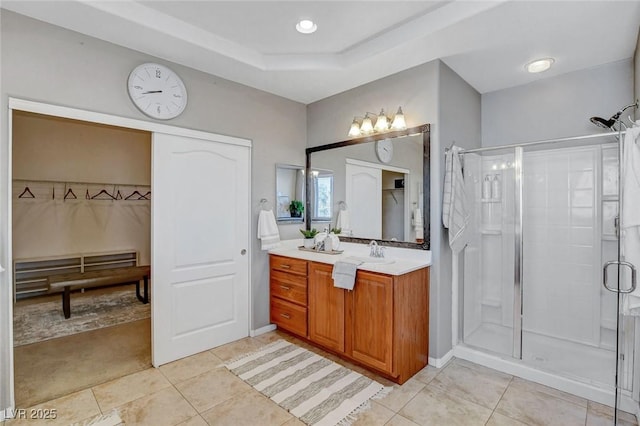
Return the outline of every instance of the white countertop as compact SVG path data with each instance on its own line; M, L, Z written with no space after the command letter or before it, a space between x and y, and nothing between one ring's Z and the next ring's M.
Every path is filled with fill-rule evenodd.
M393 263L373 263L365 262L358 266L358 269L390 275L402 275L431 265L431 252L427 250L421 250L391 247L385 247L385 260ZM269 254L278 255L334 265L339 260L345 259L351 257L368 258L370 249L367 245L354 243L341 242L339 249L345 251L341 254L328 254L321 252L314 252L299 250L298 247L302 245L302 239L282 241L280 247L269 250Z

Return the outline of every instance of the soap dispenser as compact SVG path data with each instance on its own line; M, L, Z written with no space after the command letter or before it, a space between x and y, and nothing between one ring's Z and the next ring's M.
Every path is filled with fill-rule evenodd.
M482 187L482 198L483 200L487 200L491 198L492 186L491 178L490 175L485 175L485 176Z
M496 174L492 182L492 191L491 189L492 194L492 198L498 200L501 198L501 188L500 175Z

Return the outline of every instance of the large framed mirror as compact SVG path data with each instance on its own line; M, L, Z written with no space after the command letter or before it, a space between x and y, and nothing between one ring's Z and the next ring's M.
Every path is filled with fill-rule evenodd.
M305 192L305 169L301 166L285 164L276 164L276 196L274 209L277 222L301 222L304 220Z
M340 228L340 240L367 243L373 239L386 245L422 249L430 249L429 229L430 171L430 125L426 124L404 130L367 136L306 149L306 229ZM316 190L319 181L329 182L329 175L331 183L331 193ZM314 212L319 204L324 206L325 217L319 217ZM326 209L327 199L331 206L330 217Z

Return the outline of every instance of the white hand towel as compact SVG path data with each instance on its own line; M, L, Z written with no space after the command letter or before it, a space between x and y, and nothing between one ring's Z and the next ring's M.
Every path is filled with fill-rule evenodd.
M423 227L423 219L421 211L418 207L414 211L414 228Z
M454 146L446 153L445 160L445 175L443 197L443 223L444 227L449 229L449 244L453 252L457 253L463 249L466 244L465 231L469 218L469 214L466 207L466 200L462 168L459 156L460 148Z
M623 142L622 200L620 224L623 260L633 264L637 270L640 270L640 213L640 157L640 120L632 127L627 129ZM624 315L631 315L640 316L640 284L635 291L624 296L622 310ZM629 269L624 266L620 286L627 289L631 282Z
M342 234L347 234L348 236L350 229L350 220L349 211L347 210L339 210L336 223L336 228L340 228L342 232Z
M261 210L258 219L257 234L257 238L261 240L261 250L268 250L276 247L280 245L280 240L279 231L272 210Z
M335 263L332 272L332 277L334 281L334 287L341 288L349 290L353 290L355 283L357 268L363 262L353 259L346 258Z

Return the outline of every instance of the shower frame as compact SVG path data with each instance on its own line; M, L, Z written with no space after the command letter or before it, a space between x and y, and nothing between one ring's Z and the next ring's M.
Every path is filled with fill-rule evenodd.
M493 151L502 151L512 149L514 154L514 175L515 179L514 208L514 242L514 301L513 336L512 361L505 360L507 364L503 371L517 374L521 366L531 371L536 369L525 364L517 364L522 358L523 292L522 280L523 276L523 252L524 242L522 229L523 225L523 170L524 148L562 143L594 140L613 136L618 144L618 155L619 159L618 178L619 211L621 211L622 197L622 147L621 139L627 132L619 128L619 131L571 137L556 138L515 144L460 150L459 154L481 153ZM620 315L619 310L621 290L618 283L616 317L616 359L614 396L616 407L621 400L618 374L619 370L619 355L622 344L620 340ZM640 409L635 401L639 400L637 367L632 373L633 393L623 400L622 408L628 411L633 411L636 415L640 414ZM468 353L465 345L460 346L459 338L458 321L461 314L458 302L452 312L455 317L453 324L454 355L464 358ZM541 374L551 386L564 387L565 382L575 382L571 379L565 379L555 380L554 374L540 371ZM471 360L478 362L486 361L487 366L500 369L501 362L489 359L492 355L480 356L470 356ZM618 259L612 262L620 264L620 240L618 237ZM459 294L458 282L454 282L454 294ZM485 352L479 349L470 349L471 352ZM603 393L599 391L601 395L600 402L607 403L602 400ZM638 337L638 326L634 335ZM635 351L635 357L638 358L638 351ZM596 389L591 385L584 385L588 387ZM612 291L609 287L604 286L607 290ZM636 341L634 347L638 346ZM448 147L445 152L449 151Z

